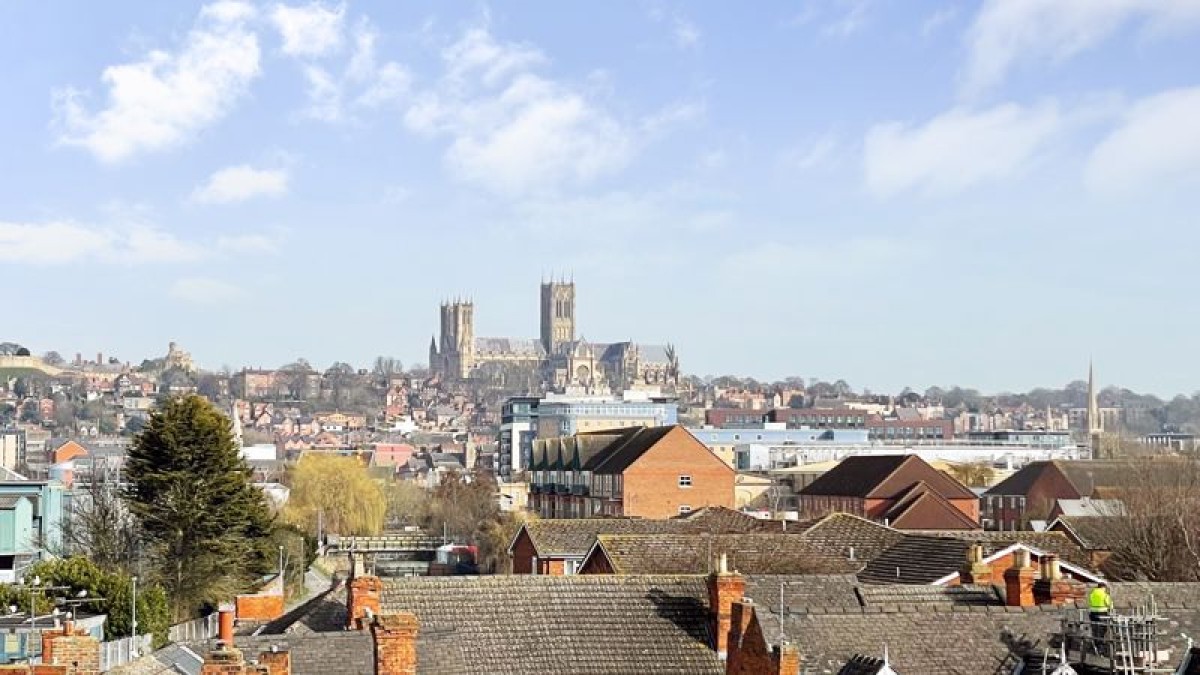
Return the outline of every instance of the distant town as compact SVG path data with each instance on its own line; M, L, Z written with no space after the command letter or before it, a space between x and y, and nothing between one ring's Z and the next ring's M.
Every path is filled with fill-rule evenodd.
M419 637L422 631L523 605L533 621L558 623L554 600L568 593L580 612L598 602L621 608L612 621L638 621L646 630L602 655L603 672L639 672L649 648L666 673L690 662L697 672L796 673L800 663L855 664L884 674L889 655L844 644L812 617L845 611L851 633L873 612L921 613L921 631L937 633L948 615L975 648L968 658L1036 660L1047 652L1011 646L991 633L995 615L1063 645L1080 644L1082 662L1115 663L1117 643L1096 638L1093 622L1061 623L1052 614L939 614L950 608L1083 607L1091 587L1110 582L1131 617L1128 639L1163 647L1157 621L1200 621L1200 604L1145 618L1144 603L1171 602L1178 583L1200 589L1200 570L1188 559L1192 498L1200 499L1196 462L1199 401L1181 396L1169 402L1098 383L1091 365L1064 388L989 395L958 387L879 394L793 376L771 384L733 376L688 376L674 345L587 342L576 334L574 283L543 282L539 338L477 337L471 301L444 301L426 365L410 365L382 355L363 367L340 362L321 369L301 359L273 368L205 370L180 342L144 359L75 355L11 342L0 345L0 514L0 582L45 595L50 576L87 597L71 561L82 555L119 583L158 579L130 606L83 607L66 627L53 613L39 632L36 602L24 614L32 638L7 645L9 662L52 658L55 635L80 637L86 657L108 672L173 672L228 663L253 669L231 645L269 645L295 659L310 649L328 649L315 663L376 653L377 664L354 672L408 673L463 659L458 647ZM234 485L244 480L274 524L264 544L279 547L247 570L275 569L260 580L240 576L228 607L213 580L160 577L174 535L156 525L155 511L175 499L155 485L211 481L221 465ZM146 598L160 597L162 618L144 636L131 621L156 611ZM485 672L505 672L508 657L501 651L476 654ZM228 506L186 506L197 524ZM1141 531L1166 527L1151 557ZM663 623L657 592L680 604ZM823 599L808 610L786 599L816 593ZM707 652L687 647L697 629L706 635ZM921 656L896 643L892 653L917 664ZM347 628L363 631L361 646L341 640ZM573 615L570 632L585 630L588 618ZM629 580L618 586L595 583L615 574ZM394 641L390 621L411 622ZM245 532L262 527L251 509ZM559 672L537 659L537 672ZM1175 662L1190 652L1165 650ZM1149 497L1166 489L1169 503Z

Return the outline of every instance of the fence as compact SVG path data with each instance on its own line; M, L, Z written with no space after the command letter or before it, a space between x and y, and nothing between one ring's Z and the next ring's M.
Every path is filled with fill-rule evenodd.
M153 650L152 636L147 634L110 641L100 643L100 671L104 672L137 659L141 656L148 654Z
M174 625L169 628L168 637L170 642L200 641L210 639L216 636L218 632L218 616L215 612L206 616L186 622Z

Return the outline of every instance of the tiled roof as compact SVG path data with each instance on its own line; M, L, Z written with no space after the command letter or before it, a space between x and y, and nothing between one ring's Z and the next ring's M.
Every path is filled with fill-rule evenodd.
M660 520L624 518L552 519L527 521L522 527L531 539L540 557L582 557L587 554L598 535L603 534L615 535L709 533L714 534L739 533L761 531L763 521L747 517L746 519L715 515L711 518L701 518L696 521L685 519Z
M898 469L911 456L905 455L880 455L872 456L863 455L847 457L831 470L824 473L813 482L801 490L801 494L814 495L859 496L864 497Z
M861 585L857 587L857 592L862 605L866 607L882 607L900 604L928 606L991 606L1002 604L1003 600L996 587L977 585L939 586L886 584L888 585Z
M734 534L712 535L704 534L598 535L593 555L604 553L616 574L706 574L712 571L714 555L727 554L729 567L745 574L853 574L863 567L793 534Z
M485 672L490 673L724 673L723 666L712 651L708 626L707 589L703 577L593 575L558 577L541 576L431 577L385 580L382 613L412 612L421 624L418 640L418 672L427 673Z
M805 673L834 675L859 655L879 655L886 646L891 666L897 673L929 675L991 675L1013 673L1013 667L1027 657L1040 664L1041 652L1050 647L1050 636L1060 628L1065 609L1049 607L1011 608L997 605L987 606L963 605L933 607L920 604L904 602L859 608L835 607L789 607L784 622L784 636L799 648ZM1181 657L1187 641L1180 633L1191 635L1200 628L1200 604L1159 611L1164 620L1159 623L1159 649L1171 648L1173 662ZM770 597L754 598L760 618L765 614L777 625L776 605L764 605ZM764 634L771 643L779 638L778 628L768 629L764 622Z
M243 658L247 660L256 659L260 653L270 651L273 646L290 652L292 675L375 675L374 644L371 634L367 631L341 631L316 634L237 637L234 641L234 646L243 652ZM215 647L216 641L211 640L187 645L202 655L207 655Z
M784 527L783 521L757 518L737 510L722 506L706 506L675 518L696 525L706 532L782 532ZM798 531L805 526L799 523L790 523L788 529Z
M746 595L761 603L769 603L768 607L778 607L782 590L785 607L861 607L861 601L856 591L859 585L854 575L829 575L746 575Z
M905 534L883 525L853 515L842 513L834 513L818 521L807 528L801 536L808 541L855 560L869 561L897 542L904 538Z
M903 530L921 527L935 527L939 525L948 529L953 528L965 530L979 530L979 524L970 518L924 481L918 481L889 509L884 518L892 527Z
M1113 550L1120 537L1121 530L1112 526L1112 522L1119 517L1109 516L1061 516L1054 522L1061 525L1068 536L1080 542L1080 545L1089 550ZM1059 529L1052 523L1052 528Z

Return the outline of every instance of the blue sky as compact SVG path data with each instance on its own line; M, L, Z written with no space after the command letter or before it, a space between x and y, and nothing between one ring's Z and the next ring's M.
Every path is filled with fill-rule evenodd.
M379 353L422 362L441 298L473 296L479 335L537 335L537 283L546 274L574 275L581 332L587 339L674 342L688 373L839 378L877 390L956 383L992 391L1061 384L1084 375L1090 355L1102 380L1162 394L1197 390L1195 252L1200 244L1200 4L1194 0L1004 0L979 3L879 0L789 2L461 3L79 3L0 0L0 68L7 91L0 112L0 274L7 290L4 336L40 351L110 353L135 361L180 341L204 366L278 365L303 355L321 368L339 359L363 365Z

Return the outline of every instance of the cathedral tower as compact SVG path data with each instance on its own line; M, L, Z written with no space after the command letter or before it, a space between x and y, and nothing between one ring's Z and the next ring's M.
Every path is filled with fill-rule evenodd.
M548 354L555 354L563 344L573 342L575 338L575 286L573 282L550 281L541 283L540 323L542 344Z
M473 302L456 301L441 304L441 336L439 354L446 375L453 378L466 379L474 367Z

